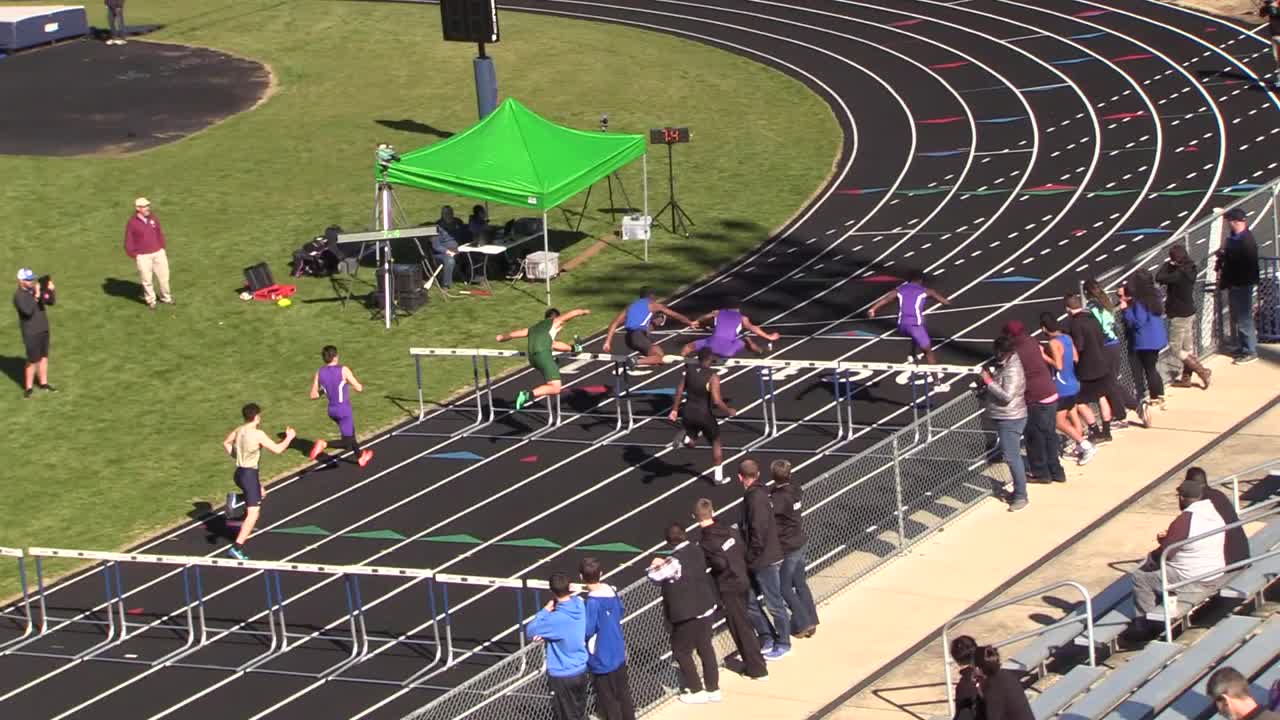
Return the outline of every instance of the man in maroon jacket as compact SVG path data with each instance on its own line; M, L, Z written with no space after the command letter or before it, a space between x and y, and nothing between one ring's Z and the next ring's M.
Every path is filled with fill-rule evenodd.
M1058 394L1047 364L1044 360L1039 343L1026 334L1025 324L1018 320L1010 320L1002 327L1002 333L1012 339L1016 353L1022 363L1026 379L1025 397L1028 413L1025 435L1028 460L1027 477L1029 482L1066 482L1066 476L1059 457L1058 438L1055 423Z
M158 220L152 212L149 201L143 196L135 200L135 215L128 220L125 232L125 252L135 261L143 290L143 300L150 309L155 309L157 300L156 293L152 283L153 277L159 286L159 301L168 304L173 304L169 282L169 268L165 247L165 236Z

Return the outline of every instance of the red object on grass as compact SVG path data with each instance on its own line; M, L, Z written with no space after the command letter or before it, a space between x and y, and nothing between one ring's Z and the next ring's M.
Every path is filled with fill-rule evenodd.
M254 299L261 301L275 301L281 298L292 297L296 291L296 286L292 285L286 285L276 284L261 289L253 293Z

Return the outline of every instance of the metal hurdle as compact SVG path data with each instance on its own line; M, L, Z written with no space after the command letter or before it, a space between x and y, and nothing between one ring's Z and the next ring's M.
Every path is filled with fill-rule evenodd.
M524 627L541 602L540 594L550 589L547 581L439 573L432 569L262 561L209 557L127 553L37 547L26 550L0 548L0 557L35 558L36 589L30 594L24 569L20 569L26 629L22 636L0 646L0 655L58 658L74 662L95 661L124 663L150 667L176 667L313 677L322 679L419 688L428 679L472 655L509 656L526 647ZM506 588L514 591L518 649L510 652L490 649L502 640L486 641L473 648L455 646L450 587ZM360 582L365 576L426 582L431 640L415 640L403 635L371 638L366 621L366 608ZM287 600L279 577L287 572L341 576L344 584L346 632L339 635L290 631L285 614ZM210 627L206 618L204 568L238 569L262 573L267 631L237 628L252 621L246 620L231 628ZM96 570L103 577L106 620L80 620L51 616L47 606L43 562L47 558L101 562ZM185 604L153 622L129 621L125 602L126 594L120 566L131 563L180 567ZM341 676L342 672L364 661L371 655L371 643L425 646L423 666L405 679L384 679ZM351 649L343 659L322 670L304 672L262 667L302 641L314 639L335 640L349 643ZM188 660L189 656L223 636L234 634L261 638L266 649L238 665L215 665ZM105 637L87 649L62 653L29 646L56 631L48 629L51 620L63 627L76 623L102 627ZM155 659L103 656L105 652L144 632L157 630L183 634L180 646ZM173 616L182 616L180 622L166 622ZM442 603L437 604L437 587Z
M796 360L732 358L721 361L720 367L754 368L758 374L762 419L734 418L733 422L762 424L761 436L742 447L725 449L749 450L780 434L775 375L779 370L806 370L829 371L833 387L835 421L808 423L835 425L836 436L818 449L804 452L828 452L853 438L857 427L852 406L861 381L880 373L904 373L911 392L912 427L917 428L916 442L920 442L921 417L927 420L922 429L926 438L933 436L928 417L935 388L935 375L965 376L979 374L979 366L939 365L831 360ZM410 348L409 353L414 358L419 400L419 419L425 417L422 357L468 357L472 358L476 409L475 420L467 426L452 432L407 431L401 434L439 437L457 437L469 435L491 438L516 439L514 435L476 435L475 431L493 422L495 415L489 357L518 358L529 356L524 351L478 348ZM614 363L615 413L597 415L614 419L614 430L601 438L592 440L545 438L557 442L599 444L635 427L631 370L633 366L628 355L589 353L557 353L556 358L577 361L597 361ZM550 396L546 409L532 412L547 412L546 425L519 439L540 436L564 423L560 396ZM692 362L692 358L668 355L665 364Z
M25 554L22 549L4 547L0 547L0 557L15 558L18 569L21 598L20 604L21 610L22 633L18 638L13 638L0 645L0 655L7 648L18 644L36 632L36 628L31 606L31 600L28 585L25 558ZM3 616L13 618L7 612Z

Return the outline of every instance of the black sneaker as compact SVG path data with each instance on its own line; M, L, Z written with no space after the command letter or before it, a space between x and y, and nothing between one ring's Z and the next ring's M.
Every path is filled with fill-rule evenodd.
M1246 355L1242 355L1236 358L1233 362L1234 364L1241 365L1249 364L1259 359L1256 354L1248 354Z
M24 399L28 399L32 396L33 392L33 388L26 388L23 392Z
M54 386L47 384L37 385L41 390L50 393L54 393L58 391Z

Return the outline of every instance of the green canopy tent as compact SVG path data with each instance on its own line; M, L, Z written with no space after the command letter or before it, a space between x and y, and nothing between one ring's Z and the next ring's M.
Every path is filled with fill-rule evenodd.
M468 130L435 144L406 153L399 161L389 164L379 178L387 182L542 211L544 251L548 251L547 212L638 157L644 160L644 215L648 217L647 161L645 136L584 131L560 126L534 113L512 97L507 99L493 112ZM551 305L550 276L546 278L546 302Z

